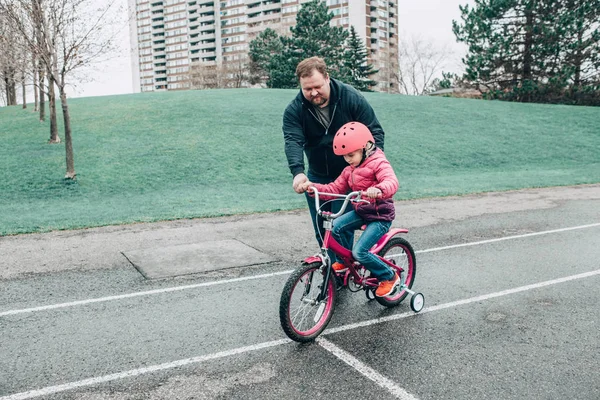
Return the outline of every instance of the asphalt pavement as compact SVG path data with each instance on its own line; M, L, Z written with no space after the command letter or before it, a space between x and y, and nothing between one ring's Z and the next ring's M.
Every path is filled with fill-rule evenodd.
M340 291L332 322L315 343L302 345L288 341L278 324L278 305L282 286L302 258L317 251L307 210L209 219L188 220L4 237L0 238L0 400L39 398L51 400L260 399L342 398L423 400L456 399L572 399L593 400L600 399L600 291L600 184L398 202L395 226L411 230L405 236L417 251L417 275L415 289L426 294L425 310L415 315L406 302L388 310L359 292ZM249 265L228 262L228 257L215 257L198 268L183 267L213 248L246 251L253 256ZM169 255L161 261L161 275L148 275L139 263L156 261L161 253Z

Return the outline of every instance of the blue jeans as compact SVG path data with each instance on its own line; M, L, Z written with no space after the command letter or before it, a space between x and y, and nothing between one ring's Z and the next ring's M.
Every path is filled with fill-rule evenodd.
M307 201L316 238L320 246L322 246L325 232L323 225L323 219L320 217L316 218L317 214L315 206L315 199L307 193L306 194ZM338 200L329 202L327 203L322 200L320 202L322 210L334 213L338 212L344 202ZM331 183L334 180L313 175L309 173L307 176L310 181L314 183L325 184ZM351 249L354 236L354 233L350 231L344 234L351 246L346 248ZM331 259L335 261L335 255L330 250L329 254ZM351 205L348 205L345 214L352 210Z
M334 220L333 224L332 233L333 237L343 246L352 250L353 257L372 273L370 274L380 280L389 280L393 279L395 272L375 255L369 252L369 249L375 245L378 241L389 229L391 225L391 221L375 221L367 222L362 219L355 211L351 211ZM348 247L349 243L346 233L349 232L353 234L355 229L359 229L363 224L367 224L366 228L353 247Z

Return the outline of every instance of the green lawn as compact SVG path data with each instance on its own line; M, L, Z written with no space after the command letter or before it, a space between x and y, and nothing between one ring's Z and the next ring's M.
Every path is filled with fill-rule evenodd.
M32 108L8 107L0 108L0 235L151 221L305 208L304 198L291 191L291 178L284 155L281 123L283 110L295 94L295 90L239 89L152 93L75 99L70 100L77 181L71 184L64 182L65 167L64 144L50 145L46 143L49 136L48 122L40 124ZM525 104L459 99L401 96L370 92L367 96L386 131L386 153L402 182L396 200L491 191L600 182L600 108Z

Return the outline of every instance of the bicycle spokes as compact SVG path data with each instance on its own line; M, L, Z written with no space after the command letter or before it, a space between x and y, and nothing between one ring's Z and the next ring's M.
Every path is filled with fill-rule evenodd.
M296 341L305 342L313 339L324 330L332 315L335 296L335 283L333 277L327 277L327 274L331 274L327 268L320 268L320 264L314 262L294 272L289 278L283 291L280 306L280 317L283 329L289 337Z

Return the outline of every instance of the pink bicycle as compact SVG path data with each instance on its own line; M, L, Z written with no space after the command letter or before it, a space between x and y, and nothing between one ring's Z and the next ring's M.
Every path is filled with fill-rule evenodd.
M334 309L338 284L346 287L353 292L364 290L368 300L375 300L383 306L394 307L401 303L408 294L412 295L410 303L411 309L416 313L424 308L424 295L411 290L416 274L416 260L414 252L409 242L398 235L409 232L407 229L392 228L369 250L391 267L395 269L400 277L400 283L391 294L385 297L374 296L380 281L370 275L370 271L353 259L351 250L345 248L337 242L331 233L332 221L342 215L350 202L366 202L361 197L361 192L352 192L346 195L320 193L313 186L317 214L322 217L325 230L321 252L304 260L301 266L292 273L284 286L280 301L280 320L282 328L288 337L297 342L308 342L313 340L324 331L332 317ZM333 213L322 211L320 204L320 194L345 200L339 212ZM339 273L334 272L328 250L332 251L342 259L347 269Z

